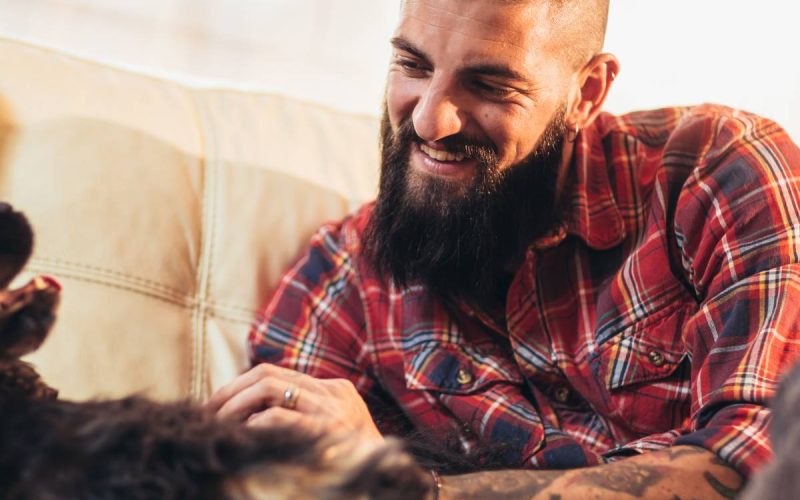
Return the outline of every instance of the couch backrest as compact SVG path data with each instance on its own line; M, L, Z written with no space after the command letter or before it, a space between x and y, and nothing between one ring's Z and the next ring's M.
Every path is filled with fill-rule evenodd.
M34 255L21 280L39 272L56 276L64 286L59 318L49 340L31 359L48 382L68 398L111 397L137 392L163 399L188 396L202 399L246 368L245 340L249 325L281 275L323 221L338 218L373 196L377 185L378 119L351 115L275 95L192 88L104 66L10 40L0 41L0 197L28 215L37 234Z

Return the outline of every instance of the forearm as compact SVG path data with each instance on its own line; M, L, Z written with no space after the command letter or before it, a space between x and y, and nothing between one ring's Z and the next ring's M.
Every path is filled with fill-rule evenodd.
M686 446L681 446L662 451L645 454L610 464L587 468L555 471L531 471L517 470L482 472L444 478L439 498L443 500L470 498L501 498L572 499L595 498L599 499L640 498L688 499L693 498L733 498L745 484L736 471L705 449Z

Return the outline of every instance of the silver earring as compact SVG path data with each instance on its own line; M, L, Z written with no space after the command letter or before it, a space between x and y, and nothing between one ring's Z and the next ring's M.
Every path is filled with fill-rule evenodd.
M577 139L580 129L576 124L572 129L568 130L567 135L567 141L571 143L574 143Z

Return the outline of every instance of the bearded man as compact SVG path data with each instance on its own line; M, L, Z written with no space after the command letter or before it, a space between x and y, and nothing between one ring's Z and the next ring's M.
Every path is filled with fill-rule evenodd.
M768 402L781 375L796 360L800 322L800 193L798 186L799 150L774 122L719 106L666 109L617 117L600 111L619 68L617 58L602 51L608 0L405 0L393 42L382 134L382 167L379 198L339 223L323 226L266 307L249 337L254 368L214 394L209 405L222 417L239 418L257 426L289 421L312 430L352 430L368 441L415 429L445 446L458 442L465 452L499 444L488 471L443 478L440 498L489 495L618 498L622 495L708 498L734 495L749 476L770 458Z

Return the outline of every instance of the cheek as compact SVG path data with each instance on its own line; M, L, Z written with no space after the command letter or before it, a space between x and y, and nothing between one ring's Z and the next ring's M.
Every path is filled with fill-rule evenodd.
M387 78L386 104L391 125L395 130L404 121L411 118L415 106L418 100L421 91L419 83L404 77L396 72L391 72Z
M481 126L489 138L498 148L501 168L513 165L526 160L534 150L539 139L552 117L546 113L539 113L518 107L506 107L493 113L487 112L481 115L482 122Z
M508 106L486 108L474 115L483 134L494 144L497 149L501 166L506 166L517 162L522 154L522 150L527 146L526 142L531 133L529 126L522 118L517 110L512 109Z

